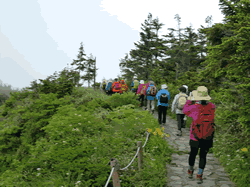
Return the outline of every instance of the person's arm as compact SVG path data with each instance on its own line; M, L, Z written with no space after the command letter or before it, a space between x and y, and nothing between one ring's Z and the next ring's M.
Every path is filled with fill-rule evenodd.
M176 98L177 100L177 94L174 98L174 99L171 106L171 112L174 112L175 108Z

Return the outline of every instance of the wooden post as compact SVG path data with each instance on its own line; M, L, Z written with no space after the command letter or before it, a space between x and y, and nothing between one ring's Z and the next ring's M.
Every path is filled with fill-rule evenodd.
M141 170L143 166L143 161L142 146L142 142L140 141L137 142L137 147L140 147L140 149L138 153L138 166L139 170Z
M120 183L119 176L117 171L118 167L119 167L118 162L115 158L112 158L110 162L111 164L111 170L114 166L114 170L112 175L113 183L113 187L120 187Z

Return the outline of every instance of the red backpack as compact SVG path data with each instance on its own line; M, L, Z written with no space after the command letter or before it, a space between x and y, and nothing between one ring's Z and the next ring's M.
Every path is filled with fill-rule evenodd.
M199 105L199 116L197 122L196 120L197 124L192 126L192 133L197 140L203 139L206 140L210 140L214 137L215 127L214 121L214 117L212 114L212 110L215 110L215 108L212 108L212 104L210 102L208 105L204 106L200 104Z

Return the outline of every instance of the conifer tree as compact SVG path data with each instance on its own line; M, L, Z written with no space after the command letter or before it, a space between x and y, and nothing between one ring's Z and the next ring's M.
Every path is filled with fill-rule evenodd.
M92 80L93 82L96 75L96 72L97 68L95 66L95 60L92 54L90 54L88 58L87 56L86 65L85 63L86 68L85 73L83 76L80 77L85 81L88 81L88 87L90 87L90 82L91 84Z
M132 75L131 74L136 72L138 76L142 78L148 79L149 75L153 68L157 67L159 63L155 63L157 60L158 62L157 57L161 57L163 56L165 52L164 50L165 48L163 40L158 37L158 32L161 28L163 24L159 23L159 20L157 19L152 20L152 15L153 14L149 13L147 20L145 20L141 27L142 31L141 33L140 31L140 39L141 40L136 43L134 43L136 47L136 49L134 49L129 52L130 58L129 58L127 54L127 59L125 59L120 63L120 67L125 71L131 75L126 75L128 76Z
M78 75L75 78L77 82L78 80L78 88L79 86L81 78L80 73L82 70L83 72L86 68L86 59L85 57L86 55L84 51L83 44L81 41L80 45L79 52L77 56L77 59L76 60L72 60L74 61L70 64L73 66L74 65L78 66L74 69L78 71L79 71Z
M223 12L226 16L225 20L228 20L223 24L216 24L208 29L203 29L211 42L211 46L208 42L208 49L209 55L206 60L207 68L202 73L203 77L208 77L212 80L213 88L223 88L223 93L227 98L227 102L238 104L241 107L237 108L238 113L237 120L246 130L250 131L249 123L250 125L250 120L248 112L250 109L250 105L249 103L250 97L249 93L250 89L250 77L249 72L250 68L249 63L250 57L249 53L250 49L250 35L249 26L250 14L249 16L250 8L250 2L247 0L242 0L231 4L224 2L228 7L223 6L224 8ZM215 39L217 33L222 33L219 38Z

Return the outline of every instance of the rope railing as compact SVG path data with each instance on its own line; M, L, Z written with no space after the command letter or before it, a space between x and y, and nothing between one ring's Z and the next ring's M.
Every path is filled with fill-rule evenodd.
M136 156L138 155L138 166L139 170L141 170L143 165L143 161L142 148L144 148L148 140L149 136L150 132L149 134L146 130L147 135L146 140L143 146L142 147L142 142L140 141L137 142L137 151L131 162L124 168L121 169L119 163L117 159L113 158L112 157L109 163L111 164L111 172L107 181L105 187L107 187L111 177L112 175L113 182L113 186L116 187L120 187L120 182L118 172L118 170L124 170L128 168L133 162Z

